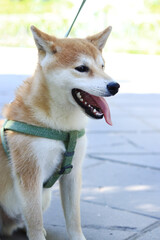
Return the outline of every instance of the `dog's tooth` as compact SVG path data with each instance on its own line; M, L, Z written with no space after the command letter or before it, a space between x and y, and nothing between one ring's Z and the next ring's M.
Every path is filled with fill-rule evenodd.
M79 91L77 94L77 96L80 100L81 99L81 95Z
M91 107L90 103L88 106L89 107Z
M93 113L96 113L97 112L95 108L93 111Z
M83 102L83 100L84 99L80 98L80 101Z
M98 116L102 116L102 113L96 112L95 114Z

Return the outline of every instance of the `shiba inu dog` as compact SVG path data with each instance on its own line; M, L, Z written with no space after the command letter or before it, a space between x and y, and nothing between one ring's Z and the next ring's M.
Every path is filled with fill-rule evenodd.
M118 92L120 85L111 79L104 71L105 62L102 56L102 50L111 31L111 27L106 28L105 30L95 35L82 39L71 39L67 38L61 39L49 35L32 26L31 28L36 45L38 49L38 62L37 67L33 76L24 81L17 91L14 100L4 108L3 114L6 119L17 121L37 126L50 128L62 131L80 130L85 128L87 120L87 116L97 119L105 118L106 123L112 125L109 107L106 101L103 97L108 97L114 95ZM58 169L61 164L65 148L63 141L54 140L17 133L9 130L6 135L10 152L10 158L9 161L2 146L2 139L0 139L0 235L11 235L17 228L24 228L26 229L29 240L45 240L46 233L43 227L43 221L42 214L49 206L51 198L51 188L47 189L43 188L43 183ZM76 146L72 162L73 168L70 174L64 175L60 178L60 189L62 202L68 235L70 240L86 240L81 230L80 209L81 167L82 160L85 154L86 142L86 137L84 136L77 140ZM3 121L0 124L2 128Z

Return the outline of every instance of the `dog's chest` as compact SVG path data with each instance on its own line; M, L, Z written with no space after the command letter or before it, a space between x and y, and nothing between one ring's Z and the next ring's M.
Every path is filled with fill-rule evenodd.
M65 147L63 142L54 140L39 138L32 142L32 151L33 151L35 156L36 156L38 166L40 167L42 175L42 180L43 182L47 180L53 173L55 171L56 171L63 159L63 154L65 151Z

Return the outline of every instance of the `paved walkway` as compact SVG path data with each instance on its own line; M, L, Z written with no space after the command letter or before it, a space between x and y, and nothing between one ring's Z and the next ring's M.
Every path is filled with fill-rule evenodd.
M155 92L160 92L156 84L158 79L159 73L154 71L159 63L159 57L151 57L153 59L144 56L137 56L137 61L133 55L133 59L129 54L128 61L138 63L134 69L134 74L125 73L126 75L116 73L120 81L123 94L121 93L112 98L108 98L108 102L112 113L113 127L108 126L103 120L89 120L87 133L88 137L88 143L87 154L83 166L83 184L81 200L81 204L82 226L87 240L160 240L160 119L160 94L152 94ZM44 223L48 233L47 240L67 240L64 220L60 203L58 184L53 187L53 203L44 216ZM20 74L30 74L30 72L21 72L21 68L19 72L9 72L9 76L5 71L1 72L0 79L0 110L4 103L9 101L13 96L14 89L25 77ZM138 66L140 59L145 59L146 63L153 62L154 58L155 64L150 66L150 70L146 68L145 77L154 72L154 78L149 82L143 80L143 73ZM145 85L140 84L141 88L141 94L127 94L127 92L136 92L136 90L131 91L130 86L137 87L133 80L133 75L142 76L142 81ZM127 56L122 56L126 61L118 61L120 55L116 56L111 56L112 65L115 61L115 67L114 71L121 71L119 64L125 68L127 67ZM24 234L20 232L15 234L12 238L2 238L2 240L27 240ZM153 85L149 91L148 84ZM148 94L143 94L146 92L151 92ZM110 68L111 73L114 70ZM144 65L141 70L144 70Z

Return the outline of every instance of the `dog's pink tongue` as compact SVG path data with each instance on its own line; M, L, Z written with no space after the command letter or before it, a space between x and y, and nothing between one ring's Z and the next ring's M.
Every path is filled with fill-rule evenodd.
M109 106L105 99L102 97L95 97L94 95L94 99L100 108L104 115L105 121L110 125L112 125L112 123L110 111Z

